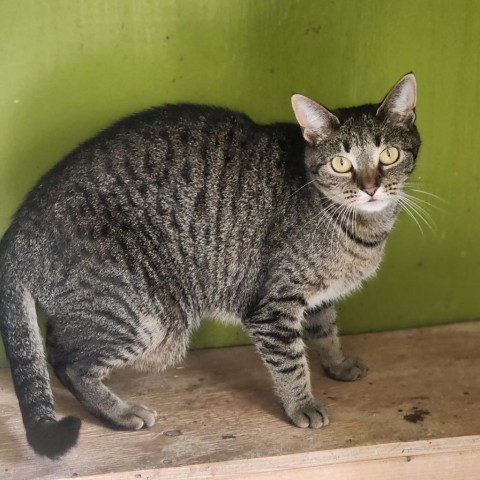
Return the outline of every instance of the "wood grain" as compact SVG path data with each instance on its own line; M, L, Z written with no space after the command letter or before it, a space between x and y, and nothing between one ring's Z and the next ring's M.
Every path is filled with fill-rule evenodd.
M341 383L326 378L320 368L316 352L309 351L313 388L318 399L323 397L330 410L332 424L323 430L302 430L288 424L274 395L267 372L252 347L236 347L191 352L184 365L156 376L126 370L115 373L108 382L112 389L127 401L143 403L157 409L160 421L152 429L135 432L118 432L109 430L87 414L70 394L53 379L53 388L59 416L74 414L84 419L78 446L57 463L35 456L27 444L8 370L0 370L0 478L13 479L107 478L123 479L238 478L273 479L318 478L319 472L331 479L432 478L424 474L429 471L438 480L449 478L480 479L480 323L465 323L456 325L344 337L345 349L365 360L371 370L364 380L354 383Z

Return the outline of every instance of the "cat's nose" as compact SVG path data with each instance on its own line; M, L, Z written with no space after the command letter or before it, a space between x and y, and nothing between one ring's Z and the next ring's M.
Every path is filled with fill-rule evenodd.
M363 189L363 191L369 195L369 196L373 197L373 196L376 192L378 188L379 187L371 186L373 187L368 187Z

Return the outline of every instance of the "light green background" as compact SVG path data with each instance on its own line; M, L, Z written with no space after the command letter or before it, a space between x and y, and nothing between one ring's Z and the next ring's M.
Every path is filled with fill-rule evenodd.
M479 93L480 1L300 0L4 0L0 2L0 233L4 231L14 210L37 178L74 146L121 116L160 103L186 101L222 105L245 111L257 121L293 120L289 99L292 92L304 93L331 107L380 100L398 78L413 69L419 83L418 124L424 141L415 178L420 187L444 198L445 204L428 197L445 211L429 209L436 223L436 231L421 235L416 225L403 214L389 241L385 261L379 276L361 291L339 305L343 333L399 328L479 318L480 198L480 97ZM220 328L216 323L209 323L196 335L195 346L219 345L246 341L237 327Z

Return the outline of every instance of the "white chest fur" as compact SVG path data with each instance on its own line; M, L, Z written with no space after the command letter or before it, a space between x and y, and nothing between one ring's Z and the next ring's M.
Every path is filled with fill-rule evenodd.
M349 294L360 287L363 281L369 277L373 276L377 270L381 259L381 255L377 255L360 265L358 261L354 261L346 268L344 274L334 280L326 280L324 288L312 293L307 299L308 307L312 308L319 305L324 302L333 301Z

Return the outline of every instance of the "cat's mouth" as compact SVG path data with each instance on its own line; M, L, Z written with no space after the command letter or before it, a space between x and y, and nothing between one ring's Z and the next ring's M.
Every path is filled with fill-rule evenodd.
M357 206L360 211L367 212L377 212L387 207L390 203L389 199L385 198L373 198L373 197L365 201Z

